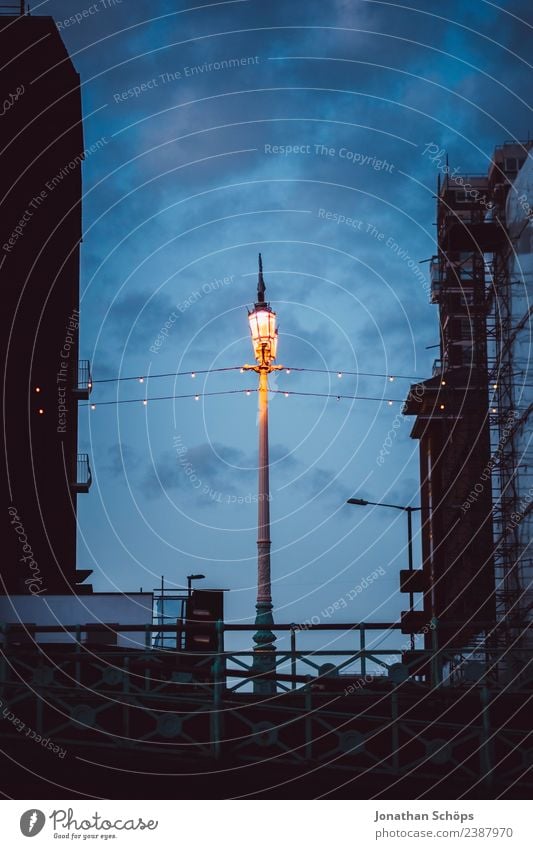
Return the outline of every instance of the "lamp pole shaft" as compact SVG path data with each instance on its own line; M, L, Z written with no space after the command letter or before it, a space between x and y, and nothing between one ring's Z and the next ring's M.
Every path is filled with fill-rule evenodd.
M273 678L261 678L275 672L275 636L270 629L273 625L270 564L270 551L271 547L270 532L268 422L268 380L269 366L259 366L259 449L258 484L258 537L257 541L258 559L258 584L255 623L258 629L253 638L255 643L253 668L254 672L254 693L261 695L271 695L276 693L276 685Z
M262 367L259 371L259 446L258 489L258 537L257 541L258 553L258 588L257 603L271 603L270 551L271 547L270 533L269 476L268 414L268 368Z

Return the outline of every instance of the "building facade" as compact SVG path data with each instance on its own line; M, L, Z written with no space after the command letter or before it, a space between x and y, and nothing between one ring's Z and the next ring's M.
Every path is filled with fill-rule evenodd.
M81 199L81 167L84 149L79 78L51 17L4 15L0 17L0 89L4 110L0 126L0 279L3 293L0 315L1 412L2 448L0 455L0 530L2 545L0 593L68 593L76 584L76 498L91 483L87 456L78 454L78 400L89 396L91 381L87 363L79 364L79 248L82 236Z

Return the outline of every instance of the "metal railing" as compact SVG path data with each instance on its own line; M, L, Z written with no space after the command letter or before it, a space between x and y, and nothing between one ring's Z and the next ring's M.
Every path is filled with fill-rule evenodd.
M90 360L79 360L78 365L78 369L77 384L75 390L77 397L81 399L88 400L92 390L92 377L90 365Z
M0 5L0 15L5 15L9 16L14 14L18 11L19 16L25 16L25 0L20 0L20 2L15 4L6 4ZM2 11L4 10L11 10L9 11Z
M48 645L51 652L64 651L69 655L75 652L78 664L92 640L98 644L98 655L104 657L109 652L114 666L127 667L133 658L150 666L153 657L157 655L162 663L173 664L177 673L181 671L183 681L194 679L194 673L201 669L205 683L218 685L229 692L236 692L259 677L274 679L279 693L304 689L319 682L338 688L343 684L355 686L362 679L366 690L387 681L395 685L408 681L433 687L450 686L456 681L445 674L446 665L457 665L458 649L438 645L438 624L432 619L431 638L432 648L410 651L407 638L396 648L380 648L383 640L401 630L401 623L275 624L273 629L281 643L284 634L289 636L288 646L275 648L271 672L258 674L252 665L256 652L253 648L226 650L224 644L225 634L256 631L256 624L211 623L211 633L216 632L217 651L183 651L154 645L154 636L173 635L198 628L198 623L128 625L110 626L96 623L69 625L6 624L0 627L0 637L5 652L7 646L16 651L27 651ZM505 661L505 649L483 645L484 659L483 670L479 666L480 645L478 641L460 651L465 663L470 659L476 662L480 681L496 684L499 665ZM353 643L345 648L302 648L298 643L298 635L305 633L340 632ZM374 648L368 636L377 633L380 641ZM524 670L533 665L532 656L524 665ZM101 638L110 633L109 645ZM116 644L121 634L122 644Z
M76 479L74 483L74 488L76 492L81 492L85 493L88 492L92 483L92 474L89 459L89 455L85 453L82 453L77 455Z

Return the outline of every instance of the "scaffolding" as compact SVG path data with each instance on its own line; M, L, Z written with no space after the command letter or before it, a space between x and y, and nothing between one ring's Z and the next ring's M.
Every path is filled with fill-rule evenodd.
M533 494L530 415L533 405L530 378L530 328L533 263L531 232L533 194L532 141L522 142L507 142L496 148L489 173L492 203L491 215L506 232L506 240L495 247L489 259L492 277L493 306L488 336L491 355L489 386L493 395L491 409L493 507L497 616L502 625L502 636L507 646L513 646L512 658L520 665L521 651L531 645L533 559L530 554ZM510 670L517 665L510 662Z
M488 633L476 632L489 649L500 648L506 655L498 670L503 682L525 674L527 651L533 647L533 560L530 547L533 518L533 458L530 441L533 395L530 375L533 266L533 142L511 141L496 148L487 175L450 175L449 167L437 193L437 255L431 260L431 302L439 305L440 331L440 358L434 364L433 377L411 389L403 412L418 416L411 436L420 439L424 567L430 581L433 608L441 621L453 611L455 619L461 619L460 604L464 606L472 626L484 604L483 618L494 622ZM455 644L459 649L465 634L457 634ZM446 415L449 421L446 429L442 420Z

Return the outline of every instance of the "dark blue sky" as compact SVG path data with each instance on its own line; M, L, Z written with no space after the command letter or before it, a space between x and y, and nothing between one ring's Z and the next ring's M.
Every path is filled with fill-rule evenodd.
M435 252L434 197L438 167L425 152L430 143L448 151L451 165L468 174L486 171L494 145L511 138L525 139L531 126L530 4L526 2L420 2L405 4L358 0L198 3L191 9L178 2L56 0L33 6L34 14L53 14L82 80L87 156L84 166L84 242L82 250L82 353L92 359L94 379L238 366L252 359L245 308L254 301L258 249L263 252L267 295L279 315L279 361L287 366L429 377L438 339L437 308L429 304L424 261ZM148 589L158 584L162 574L179 585L190 570L204 572L212 585L229 587L227 618L245 620L254 615L256 568L256 396L238 395L100 407L98 401L254 387L253 377L235 372L94 385L95 411L81 409L80 450L90 451L95 481L89 495L80 499L79 568L94 568L94 589ZM380 565L386 573L335 615L340 620L395 619L404 601L398 591L398 570L406 565L405 516L397 511L344 506L348 496L418 504L418 443L408 438L412 422L401 418L399 404L274 395L271 402L273 593L278 621L300 621L319 615ZM294 373L276 376L275 389L404 398L409 380ZM390 455L379 454L390 431Z

